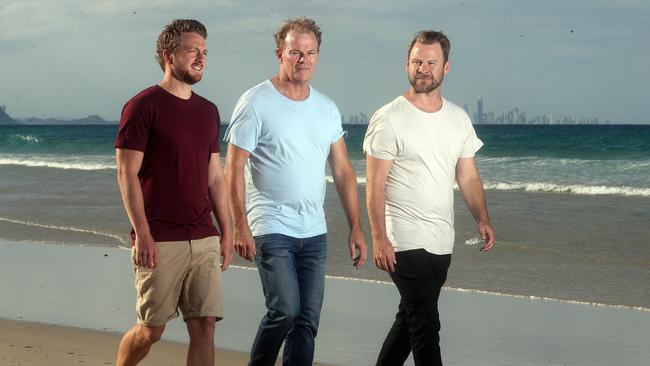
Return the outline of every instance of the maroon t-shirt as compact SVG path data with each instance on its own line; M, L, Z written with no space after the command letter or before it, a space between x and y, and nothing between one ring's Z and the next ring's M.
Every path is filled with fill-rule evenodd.
M170 241L193 240L219 234L211 219L211 203L208 192L208 167L211 154L220 152L219 138L220 122L218 110L214 104L194 93L186 100L177 97L156 85L144 90L127 102L123 109L118 132L115 143L116 148L140 151L144 153L143 161L138 175L143 193L145 213L149 224L151 233L155 241ZM133 244L135 236L132 228L131 235Z

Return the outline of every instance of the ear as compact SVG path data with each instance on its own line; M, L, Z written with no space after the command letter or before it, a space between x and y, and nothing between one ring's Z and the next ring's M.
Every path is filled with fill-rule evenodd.
M276 57L281 64L282 58L282 50L278 48L276 48L275 51Z
M448 59L447 62L446 61L443 67L443 71L445 75L448 73L451 67L451 63Z
M167 49L163 49L163 54L162 54L165 64L173 64L173 53L171 52Z

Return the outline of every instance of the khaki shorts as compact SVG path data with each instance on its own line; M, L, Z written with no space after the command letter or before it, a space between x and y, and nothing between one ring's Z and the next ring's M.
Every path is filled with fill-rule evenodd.
M138 267L134 265L135 250L132 249L131 261L135 268L136 308L138 323L147 326L159 326L178 316L178 308L182 312L184 320L201 317L215 317L219 322L223 317L223 309L221 285L220 252L219 237L212 236L206 238L195 240L168 242L157 242L158 250L158 262L155 269Z

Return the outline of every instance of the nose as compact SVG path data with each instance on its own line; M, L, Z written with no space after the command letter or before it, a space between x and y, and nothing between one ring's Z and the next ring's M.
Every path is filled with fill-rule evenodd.
M304 53L300 53L300 54L297 61L300 63L304 63L306 60L306 54Z

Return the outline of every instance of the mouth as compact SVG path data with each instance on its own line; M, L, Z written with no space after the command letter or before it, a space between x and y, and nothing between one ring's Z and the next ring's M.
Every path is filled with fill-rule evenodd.
M203 67L202 65L198 64L194 64L190 67L194 70L198 71L202 71Z

